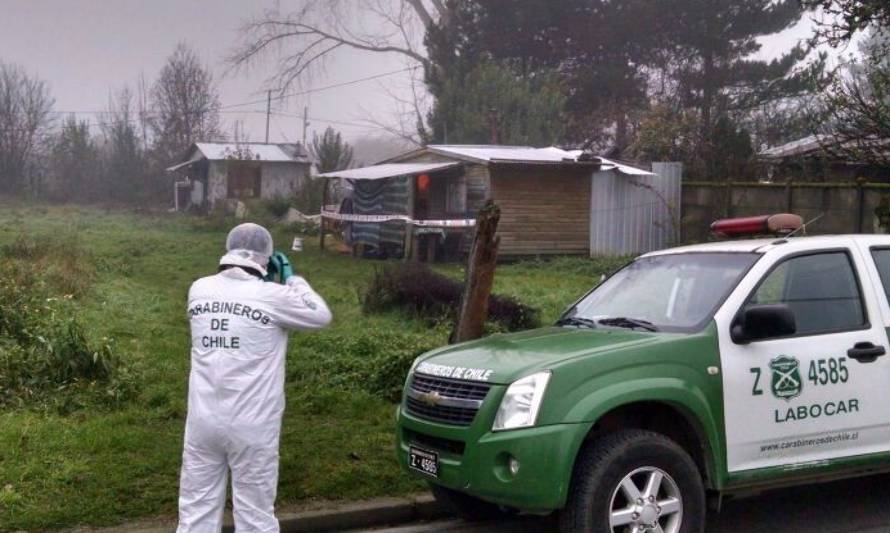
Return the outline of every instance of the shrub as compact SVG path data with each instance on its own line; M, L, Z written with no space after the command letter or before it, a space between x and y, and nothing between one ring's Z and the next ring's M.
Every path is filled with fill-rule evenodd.
M363 296L363 309L367 312L379 312L399 309L408 311L422 317L437 319L445 318L454 319L459 308L463 287L461 283L419 264L407 264L378 270ZM539 323L539 311L526 305L511 297L491 294L489 301L489 320L494 321L508 331L515 331L537 327Z
M0 407L41 404L54 407L61 412L68 412L86 404L116 405L132 396L136 389L136 381L114 353L113 340L106 339L96 342L89 339L82 324L76 319L70 295L62 298L52 297L43 279L35 274L29 263L4 259L0 263Z
M292 205L292 199L288 197L279 195L262 201L263 206L267 212L277 219L283 218L288 212Z

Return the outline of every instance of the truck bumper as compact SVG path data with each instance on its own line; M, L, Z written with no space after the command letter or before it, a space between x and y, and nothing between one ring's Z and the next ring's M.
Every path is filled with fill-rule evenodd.
M476 429L477 424L468 428L449 426L421 420L407 414L400 408L398 414L397 453L400 466L412 475L493 503L535 513L545 513L564 507L576 455L590 428L590 424L561 424L499 432ZM439 475L435 478L408 468L408 453L411 446L439 453ZM515 475L511 473L509 465L511 459L518 460L519 468Z

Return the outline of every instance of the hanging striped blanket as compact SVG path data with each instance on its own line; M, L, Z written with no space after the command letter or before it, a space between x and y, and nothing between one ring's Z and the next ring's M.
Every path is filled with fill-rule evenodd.
M410 215L408 202L410 181L408 177L397 177L378 180L358 180L354 182L353 203L353 213L363 215ZM378 247L383 243L404 244L406 225L398 220L389 222L375 223L353 222L351 234L352 242Z

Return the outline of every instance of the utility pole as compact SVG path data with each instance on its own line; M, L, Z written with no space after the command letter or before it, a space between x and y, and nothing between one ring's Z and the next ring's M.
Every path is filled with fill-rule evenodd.
M269 141L270 117L271 113L271 90L269 90L267 94L267 105L266 120L265 141L268 145Z
M304 106L303 125L302 141L304 148L307 146L307 130L309 125L308 116L308 106Z
M147 109L145 80L144 76L144 72L140 72L140 93L139 97L140 113L140 119L142 131L143 143L143 151L148 151L146 120Z

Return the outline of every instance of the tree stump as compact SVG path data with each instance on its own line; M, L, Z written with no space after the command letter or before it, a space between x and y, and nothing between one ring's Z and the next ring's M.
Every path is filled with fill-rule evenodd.
M500 215L500 208L489 199L477 215L475 234L468 259L464 288L457 320L449 342L456 343L476 339L482 336L488 315L488 307L496 266L500 238L495 236Z

